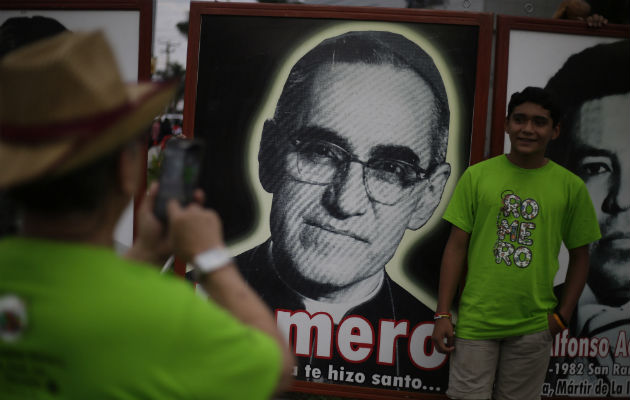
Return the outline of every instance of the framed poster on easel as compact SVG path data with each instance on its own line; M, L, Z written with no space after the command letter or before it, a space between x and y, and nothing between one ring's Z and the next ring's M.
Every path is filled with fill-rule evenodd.
M297 362L293 370L295 391L367 399L417 398L444 398L449 361L430 344L441 254L449 228L440 218L457 180L467 165L483 158L490 61L492 18L489 14L397 9L191 2L183 133L205 141L206 159L201 178L208 205L220 213L228 245L244 277L274 311L278 325L293 347Z

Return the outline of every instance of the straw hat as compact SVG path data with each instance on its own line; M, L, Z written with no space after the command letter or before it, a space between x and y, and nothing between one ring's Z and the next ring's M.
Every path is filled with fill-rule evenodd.
M117 148L145 131L155 116L161 114L174 94L175 83L163 84L147 82L128 84L123 83L112 50L101 32L81 33L66 32L11 52L0 61L0 188L6 188L51 175L60 175L83 165Z

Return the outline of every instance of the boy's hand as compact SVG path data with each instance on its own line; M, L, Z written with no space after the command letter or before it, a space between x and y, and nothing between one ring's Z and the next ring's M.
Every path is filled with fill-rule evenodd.
M440 318L435 321L434 329L432 336L432 341L434 345L438 352L446 354L451 353L455 349L454 344L454 332L452 323L450 319L446 318Z
M553 314L548 314L548 322L549 330L553 338L558 333L562 332L565 328L561 327L553 316Z

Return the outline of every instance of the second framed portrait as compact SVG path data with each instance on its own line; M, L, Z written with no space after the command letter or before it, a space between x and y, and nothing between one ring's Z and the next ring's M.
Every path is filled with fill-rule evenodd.
M43 0L0 0L0 57L17 48L38 39L42 39L66 31L86 31L101 30L111 45L122 77L126 81L150 80L151 75L151 49L153 4L152 0L120 0L115 2L100 0L88 1L72 0L47 1ZM130 203L116 227L114 241L118 253L123 254L132 246L134 226L134 205ZM0 213L0 234L5 231L10 232L15 230L15 212L10 205L3 204Z
M589 272L586 285L579 299L567 329L554 338L551 361L542 395L571 398L577 395L591 398L626 397L630 395L628 336L630 332L629 306L630 302L630 196L630 117L630 27L626 25L610 25L597 29L589 28L582 22L498 16L496 73L494 99L493 133L491 147L493 155L509 152L509 141L503 129L507 103L511 95L528 86L544 87L550 91L562 111L558 119L560 136L547 147L547 157L577 175L585 182L597 215L602 238L589 246ZM560 267L554 282L556 295L560 300L567 271L568 253L564 246L560 255Z

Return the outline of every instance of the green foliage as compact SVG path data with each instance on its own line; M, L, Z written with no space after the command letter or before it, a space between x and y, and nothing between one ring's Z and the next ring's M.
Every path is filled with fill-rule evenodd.
M183 36L187 37L188 32L189 28L189 20L185 20L187 21L182 21L176 24L177 29Z
M155 78L160 81L178 81L178 84L175 95L173 100L166 111L167 113L176 111L176 106L180 99L183 99L185 91L185 68L180 64L176 62L170 62L164 70L157 70L154 75Z
M154 75L161 80L165 81L175 79L182 79L185 75L185 69L180 63L176 62L170 62L164 70L157 70Z
M151 186L151 183L159 178L161 170L161 167L164 156L162 150L158 154L153 156L149 155L151 158L148 163L147 170L147 187Z

